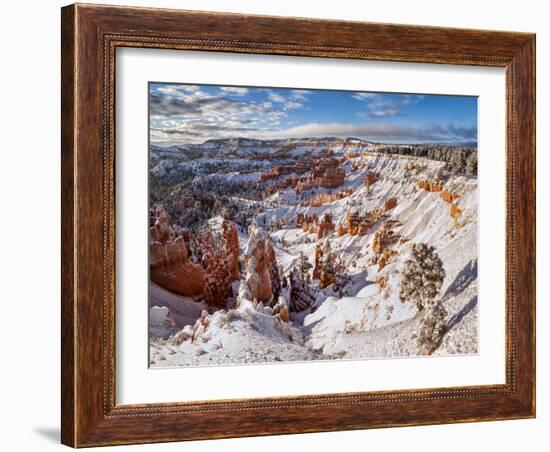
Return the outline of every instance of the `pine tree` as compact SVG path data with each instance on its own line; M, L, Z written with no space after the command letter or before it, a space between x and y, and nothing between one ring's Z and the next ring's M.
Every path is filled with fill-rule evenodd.
M310 277L309 272L312 268L312 266L304 252L300 252L299 269L300 275L303 280L307 282L309 282L310 281Z
M445 331L445 318L446 314L444 308L436 302L445 276L443 265L433 246L422 243L413 245L410 258L405 262L400 285L400 298L402 302L408 301L414 303L421 314L419 331L417 335L417 343L421 354L431 354L437 348Z
M466 162L466 173L469 175L477 175L477 152L472 152L468 158Z

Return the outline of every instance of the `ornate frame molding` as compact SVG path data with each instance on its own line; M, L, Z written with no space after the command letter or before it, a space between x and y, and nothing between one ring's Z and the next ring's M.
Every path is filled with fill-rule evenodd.
M286 18L83 5L72 5L62 9L62 351L62 442L73 447L350 429L534 417L535 410L535 36L529 34ZM506 274L506 384L499 385L203 402L138 405L115 404L115 133L115 68L117 47L135 47L289 55L506 67L507 143Z

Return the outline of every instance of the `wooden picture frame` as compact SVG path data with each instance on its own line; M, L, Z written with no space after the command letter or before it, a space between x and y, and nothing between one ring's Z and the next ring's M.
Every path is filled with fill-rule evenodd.
M257 16L75 4L62 8L62 383L62 443L75 447L157 442L463 422L527 418L535 417L535 34ZM308 396L135 405L115 404L115 133L115 50L120 47L136 47L393 61L503 67L506 73L506 383L500 385L318 395Z

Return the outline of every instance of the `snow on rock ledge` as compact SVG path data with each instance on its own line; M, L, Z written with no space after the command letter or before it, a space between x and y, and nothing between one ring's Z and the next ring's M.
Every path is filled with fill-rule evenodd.
M302 331L291 323L283 320L283 313L277 309L250 300L242 299L238 308L227 311L221 310L209 315L205 310L193 327L187 327L177 333L169 340L151 345L151 364L158 366L168 366L221 364L250 363L282 361L301 361L313 359L315 355L304 346L305 337Z

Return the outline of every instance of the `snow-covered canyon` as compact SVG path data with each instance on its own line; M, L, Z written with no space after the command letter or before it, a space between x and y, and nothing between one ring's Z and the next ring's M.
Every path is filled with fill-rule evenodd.
M414 304L399 300L401 273L413 243L425 243L434 247L446 273L437 300L446 311L444 334L433 355L477 353L477 177L449 171L444 161L418 156L378 152L378 145L350 139L337 139L327 142L311 140L283 144L267 142L258 147L253 141L208 144L208 157L190 158L181 150L155 150L151 174L170 188L171 203L184 203L181 225L172 212L169 231L163 231L157 218L153 218L161 258L151 275L161 275L150 283L150 366L218 365L244 363L411 356L419 354L415 341L419 326L419 314ZM187 212L204 198L193 197L193 189L202 194L215 184L230 184L223 202L231 201L231 214L223 216L213 204L210 217L189 233L185 227L195 221ZM215 306L198 291L188 296L186 284L175 284L172 291L164 282L193 276L188 267L206 279L206 286L213 271L228 285L222 301ZM210 265L199 245L193 245L193 235L204 234L205 227L233 257L218 259L219 266ZM179 244L168 251L162 248L163 239ZM182 250L188 260L182 264L174 250ZM163 201L159 194L155 202Z

